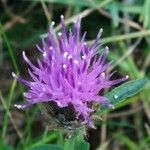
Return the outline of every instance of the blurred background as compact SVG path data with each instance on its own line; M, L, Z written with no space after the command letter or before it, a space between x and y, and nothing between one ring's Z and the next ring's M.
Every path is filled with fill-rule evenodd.
M36 49L35 44L39 43L41 36L46 33L49 25L52 20L55 21L55 31L57 32L61 30L60 21L60 15L64 14L67 27L70 28L74 20L78 18L79 14L82 18L81 34L84 31L88 31L86 39L89 45L95 37L99 29L103 28L102 44L109 46L110 50L109 61L114 61L111 70L116 70L120 73L118 76L129 75L130 79L138 79L149 75L150 71L150 0L0 0L0 136L0 150L13 150L28 149L44 143L51 143L63 145L65 135L63 131L50 131L46 125L43 117L37 104L30 109L21 110L14 108L14 103L24 103L25 101L22 95L26 88L15 81L11 75L12 71L19 74L28 80L27 67L28 67L22 58L22 50L26 51L28 57L34 62L35 62L40 53ZM96 130L89 130L86 139L90 144L90 150L150 150L150 84L142 92L126 101L115 110L101 116L103 120Z

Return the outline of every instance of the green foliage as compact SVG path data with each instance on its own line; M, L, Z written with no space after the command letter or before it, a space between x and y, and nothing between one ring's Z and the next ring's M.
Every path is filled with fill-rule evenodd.
M3 150L14 150L12 147L7 144L2 143L2 139L0 139L0 149Z
M139 107L141 107L141 112L136 112L126 116L116 118L103 121L101 125L107 126L108 141L102 142L98 149L104 149L100 146L107 142L107 146L109 145L109 141L115 142L118 149L119 149L120 144L122 149L143 149L148 150L150 146L149 129L145 127L149 118L150 102L150 85L147 83L147 88L143 88L149 80L146 78L149 74L150 46L150 0L132 0L128 1L110 0L42 0L46 7L51 19L56 20L56 25L59 24L60 18L60 14L64 14L67 19L66 22L68 26L75 19L74 15L83 15L84 19L82 21L82 29L88 31L87 40L92 40L100 27L104 28L104 34L102 37L102 43L110 43L110 51L109 60L115 63L115 69L123 75L128 74L131 78L131 80L111 91L106 95L110 102L116 106L121 108L121 111L133 111L135 103ZM57 150L72 150L79 149L88 150L90 144L85 141L79 136L64 141L64 135L62 131L56 132L51 132L47 129L40 129L40 135L33 136L33 130L38 133L39 130L32 128L33 124L39 126L41 125L34 120L43 120L40 116L38 106L24 111L14 110L14 103L21 102L22 98L23 88L21 87L16 89L16 82L12 81L11 74L12 70L24 74L22 58L20 56L22 50L28 51L30 58L34 60L34 49L33 45L38 42L40 35L46 32L49 23L46 19L45 11L41 4L41 0L26 0L24 1L7 3L9 7L6 10L1 4L0 9L0 36L1 34L0 43L0 92L3 96L7 107L6 111L0 102L0 113L2 113L2 120L0 119L0 133L2 137L0 140L0 150L18 150L22 149L29 150ZM18 118L13 118L15 123L21 122L24 126L16 125L23 135L23 139L21 139L17 136L17 132L14 128L7 113L8 111ZM101 107L98 113L107 112L107 108ZM22 17L25 21L25 24L18 20L18 17ZM137 44L134 42L140 39L144 39ZM23 120L19 118L18 115L23 116ZM131 135L129 134L134 131L135 135ZM117 109L116 111L112 113L120 113ZM88 15L87 10L91 10ZM9 15L9 11L12 11L11 15ZM62 27L54 28L58 30ZM122 106L129 104L125 108ZM50 143L55 143L56 145L48 144ZM24 14L26 10L29 12ZM120 135L119 131L123 131ZM12 138L11 142L8 141ZM134 49L131 52L130 49ZM97 140L94 137L93 140Z
M61 146L49 144L41 145L33 148L30 150L89 150L89 143L86 142L86 140L85 142L81 136L77 136L73 137L70 139L65 140L63 148Z
M140 79L129 81L125 83L114 89L106 95L106 96L111 104L116 105L121 102L132 96L133 96L142 90L145 86L148 81L149 81L148 78L143 78L145 79Z
M48 144L44 144L46 145L41 145L33 148L30 150L63 150L60 146L56 145Z
M138 146L130 139L124 135L122 134L118 134L120 133L116 134L115 136L120 142L121 143L125 145L128 149L129 150L140 150Z
M99 3L101 1L97 0L84 0L80 1L76 0L42 0L45 2L51 3L55 3L69 5L77 6L88 7L96 7ZM31 0L34 1L41 1L39 0Z
M125 100L130 97L133 96L142 90L145 86L148 81L149 81L148 78L143 78L145 79L141 79L129 81L125 83L114 89L106 95L107 98L112 105L117 106L117 105ZM103 111L108 109L109 108L105 106L101 106L101 107L97 113L99 113Z
M78 136L74 137L76 138L73 138L66 140L64 146L64 150L89 150L89 143L88 143L85 141L84 141L82 137Z

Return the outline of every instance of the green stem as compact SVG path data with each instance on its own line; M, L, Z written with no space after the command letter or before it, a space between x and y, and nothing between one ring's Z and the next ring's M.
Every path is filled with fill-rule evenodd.
M13 97L14 92L16 85L16 80L14 80L11 87L9 96L7 100L7 110L9 110ZM8 125L8 117L7 113L5 113L4 118L3 127L2 132L2 136L4 140L6 136L6 133Z
M101 41L103 43L108 43L120 41L124 40L137 38L142 37L149 36L150 34L150 30L142 30L138 32L135 32L127 34L114 36L110 37L102 38ZM93 41L88 41L89 44L90 42L90 44L94 41L92 40Z
M13 65L17 74L19 73L19 71L15 57L13 50L11 47L9 42L8 41L6 34L3 29L3 27L0 21L0 34L1 34L6 45L8 49L10 56L12 60Z

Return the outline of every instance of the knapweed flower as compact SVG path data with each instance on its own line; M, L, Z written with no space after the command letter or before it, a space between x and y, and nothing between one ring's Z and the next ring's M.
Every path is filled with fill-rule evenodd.
M110 80L113 73L107 75L105 74L106 70L110 67L111 63L105 63L106 58L108 53L108 47L106 47L104 51L100 53L100 48L101 44L100 39L102 32L101 28L96 38L92 45L90 46L85 42L86 32L85 32L80 41L80 24L81 20L80 18L74 23L72 31L70 30L68 33L64 21L64 17L61 15L62 32L59 32L56 37L54 30L53 31L54 21L50 26L47 39L42 38L42 46L37 46L37 49L43 54L42 59L38 59L36 66L30 62L23 50L23 57L29 66L30 67L29 71L32 81L27 81L12 73L13 77L28 87L28 91L24 93L24 96L27 100L27 104L23 105L14 105L19 108L22 109L37 103L46 103L51 102L55 104L59 110L64 109L70 108L74 111L76 120L80 120L88 126L93 127L93 122L91 118L91 114L95 112L93 105L94 104L104 105L113 108L113 105L109 103L106 97L99 94L103 89L109 88L116 84L120 83L122 81L126 80L126 77L120 79L114 80Z

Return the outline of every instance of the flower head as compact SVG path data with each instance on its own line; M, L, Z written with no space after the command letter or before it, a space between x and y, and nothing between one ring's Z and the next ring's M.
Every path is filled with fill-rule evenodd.
M95 40L91 46L88 46L85 41L86 33L85 31L80 41L80 17L74 24L72 31L68 33L64 22L64 17L61 15L62 32L59 32L55 38L55 33L53 29L54 22L50 25L48 39L42 39L42 47L37 46L37 49L43 54L42 59L38 59L36 66L32 64L23 51L23 57L29 66L30 67L29 71L32 81L28 81L21 78L13 73L13 77L28 87L28 91L24 93L24 96L27 100L27 104L23 105L15 105L19 108L24 108L34 104L39 103L53 102L60 108L66 108L72 106L74 111L76 115L76 119L79 119L89 126L93 127L93 123L90 117L91 113L95 111L91 105L95 103L101 105L105 105L112 108L113 107L108 101L106 97L99 94L102 90L108 88L125 80L127 78L123 78L116 80L110 80L113 73L107 75L105 74L106 70L110 67L111 63L105 63L106 58L108 53L108 47L105 48L104 52L100 55L99 51L101 44L100 39L102 32L101 28Z

